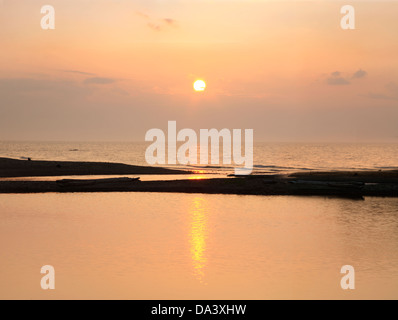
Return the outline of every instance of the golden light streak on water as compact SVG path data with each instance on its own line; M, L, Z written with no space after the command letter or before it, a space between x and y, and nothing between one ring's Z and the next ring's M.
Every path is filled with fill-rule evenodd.
M206 251L206 242L208 235L207 224L208 218L207 203L204 197L200 196L195 197L190 208L191 229L190 232L190 247L192 263L194 271L194 274L201 283L205 283L204 279L205 277L205 270L207 262Z

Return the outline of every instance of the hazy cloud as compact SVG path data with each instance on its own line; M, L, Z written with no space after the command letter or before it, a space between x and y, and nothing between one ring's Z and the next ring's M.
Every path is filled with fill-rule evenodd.
M395 83L391 82L385 86L387 92L383 93L370 93L364 96L372 99L391 100L397 100L398 102L398 85Z
M389 95L377 93L370 93L366 95L365 96L372 99L392 100L394 98L387 96Z
M366 77L368 73L365 71L361 69L360 69L354 73L351 77L346 73L344 74L339 71L332 72L326 81L328 85L349 85L351 82L347 79L358 79Z
M84 83L87 84L111 84L116 82L116 80L111 78L99 77L92 77L84 80Z
M73 73L83 75L94 76L97 74L86 72L75 70L61 70L64 72L69 73Z
M330 85L346 85L350 84L350 82L344 78L340 77L336 77L332 78L328 78L327 80L327 83Z
M366 77L368 73L365 71L361 69L358 70L358 71L354 73L352 77L353 79L357 79Z
M328 78L327 79L327 84L330 85L347 85L351 83L348 80L341 76L341 72L337 71L334 72L330 74L332 75Z

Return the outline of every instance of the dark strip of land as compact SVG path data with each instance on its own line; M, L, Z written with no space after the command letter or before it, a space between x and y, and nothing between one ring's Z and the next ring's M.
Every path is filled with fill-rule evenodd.
M292 179L319 181L353 182L374 183L398 183L398 170L378 170L380 171L372 170L368 170L366 171L346 171L324 172L303 172L291 174L289 177Z
M188 174L192 172L180 170L174 170L160 167L138 166L115 163L89 162L55 161L36 161L20 160L4 158L0 158L0 177L4 178L9 177L27 177L50 176L63 176L86 175L136 175L155 174L159 175L166 174Z
M315 172L296 173L289 175L255 175L230 178L223 178L196 180L150 181L142 181L127 178L79 180L40 181L0 181L0 193L35 193L58 192L163 192L186 193L225 194L252 195L297 195L320 196L334 196L360 199L365 196L398 197L398 170L379 171ZM2 158L0 162L0 177L25 177L48 176L77 175L115 175L132 174L136 175L147 174L187 174L192 172L153 167L145 167L106 163L80 162L30 161L13 160Z
M58 192L163 192L186 193L223 194L254 195L296 195L319 196L333 196L351 198L361 198L365 196L373 196L398 197L398 183L381 183L345 182L302 180L298 180L291 177L252 177L248 178L222 178L198 180L149 181L142 181L116 180L107 182L103 179L98 181L92 180L82 183L74 181L63 182L59 181L0 181L0 193L35 193Z

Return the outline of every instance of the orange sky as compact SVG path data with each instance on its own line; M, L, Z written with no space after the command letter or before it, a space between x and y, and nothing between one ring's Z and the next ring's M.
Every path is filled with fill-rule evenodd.
M341 30L340 25L340 8L345 3L337 1L195 1L104 1L50 0L56 11L56 29L44 31L40 27L42 0L0 1L0 95L0 139L77 140L127 140L142 141L146 131L156 127L167 127L167 120L177 120L178 127L205 128L253 128L256 141L281 140L380 140L385 141L398 140L398 42L396 34L398 27L398 2L353 2L356 12L356 30ZM192 84L197 77L207 81L207 91L199 94L192 91Z

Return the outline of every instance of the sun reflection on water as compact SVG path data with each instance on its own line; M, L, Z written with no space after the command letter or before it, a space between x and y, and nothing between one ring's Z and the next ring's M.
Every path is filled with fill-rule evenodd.
M201 180L209 178L204 175L195 175L190 177L187 179L192 180Z
M207 263L206 252L206 242L208 233L207 226L207 201L202 196L198 196L194 198L190 210L191 229L190 232L190 245L191 257L193 265L194 270L194 274L200 282L204 283L205 269Z

